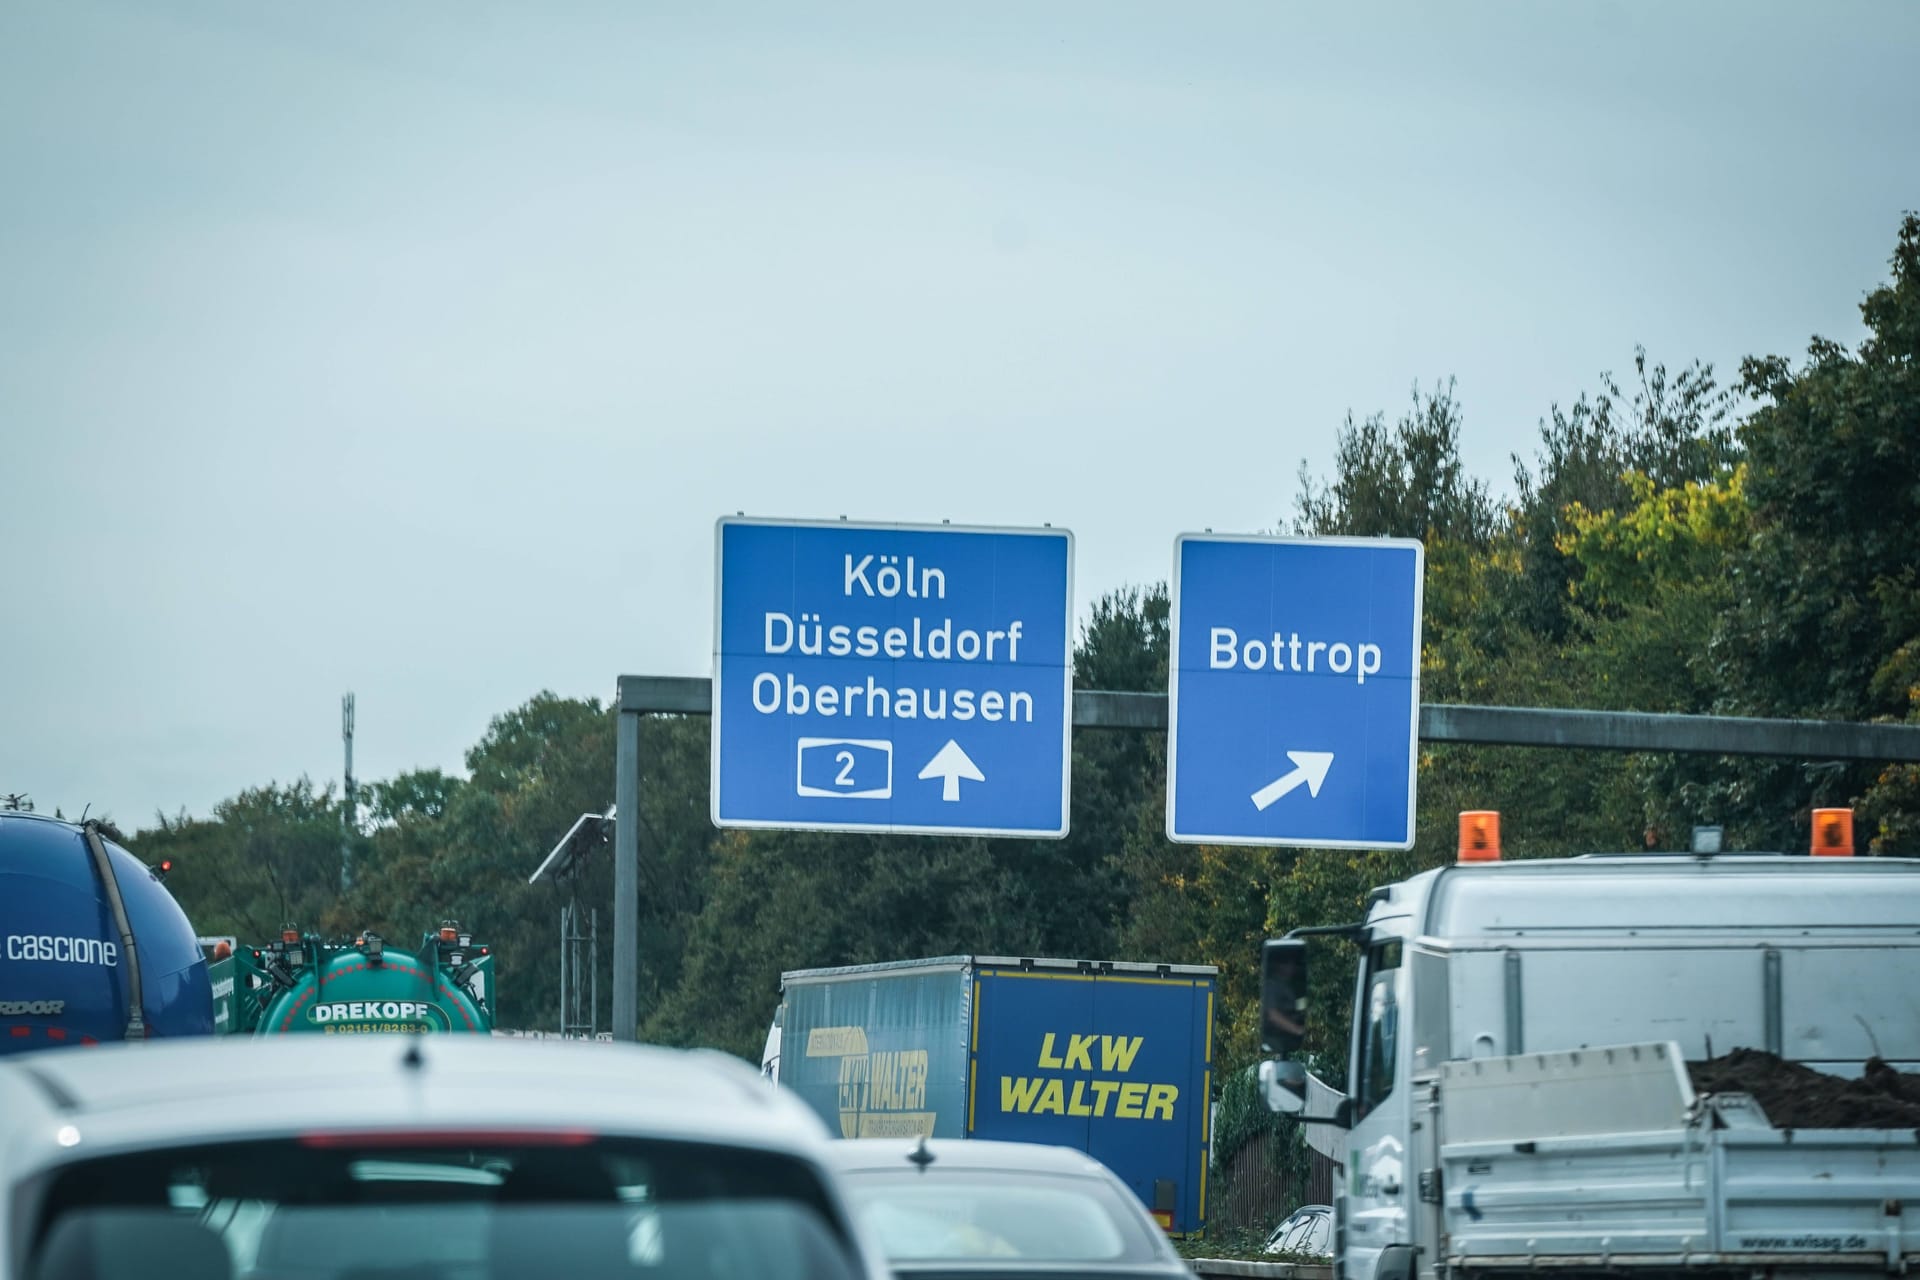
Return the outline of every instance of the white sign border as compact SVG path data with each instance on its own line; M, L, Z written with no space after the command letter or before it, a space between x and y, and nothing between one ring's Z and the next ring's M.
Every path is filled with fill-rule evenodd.
M1175 535L1169 625L1168 738L1166 773L1165 834L1174 843L1249 847L1408 850L1416 843L1417 790L1423 643L1425 549L1422 540L1405 538L1341 536L1310 537L1274 535L1191 532ZM1411 701L1409 739L1407 810L1404 841L1394 842L1184 834L1177 832L1176 787L1180 646L1182 550L1189 540L1197 542L1254 543L1266 545L1349 546L1368 548L1394 547L1414 550L1416 571L1413 615Z
M812 831L880 835L919 835L1047 840L1066 839L1071 826L1072 733L1074 716L1073 661L1075 612L1074 579L1076 544L1072 530L1056 526L994 526L808 518L761 517L739 514L719 517L715 523L710 750L710 820L717 829ZM729 526L826 528L888 532L933 532L1059 538L1064 540L1066 560L1062 666L1063 693L1060 826L1055 830L816 822L775 819L721 820L720 767L722 735L722 653L721 632L724 595L724 535Z

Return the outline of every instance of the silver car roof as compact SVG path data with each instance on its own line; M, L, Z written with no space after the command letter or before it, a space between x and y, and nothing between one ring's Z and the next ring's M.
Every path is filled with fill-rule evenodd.
M224 1037L43 1050L0 1059L0 1280L13 1264L7 1183L25 1183L67 1162L128 1151L332 1132L402 1131L430 1127L501 1135L516 1129L585 1130L600 1135L700 1142L789 1155L823 1169L832 1138L820 1119L793 1095L770 1087L750 1064L720 1052L450 1035ZM851 1219L867 1280L885 1280L889 1270L871 1235L855 1217Z
M15 1170L41 1153L94 1151L290 1135L313 1131L424 1127L584 1129L607 1135L650 1136L781 1149L818 1158L830 1136L821 1121L793 1096L770 1088L753 1067L724 1053L603 1044L585 1045L464 1036L305 1036L181 1040L54 1049L0 1059L0 1169ZM70 1127L65 1145L55 1136Z
M953 1138L927 1140L925 1146L933 1159L929 1170L951 1169L1037 1172L1091 1176L1109 1176L1106 1167L1083 1151L1067 1147L1022 1142ZM832 1140L827 1159L840 1172L899 1170L910 1173L916 1167L910 1158L922 1144L918 1138L862 1138Z

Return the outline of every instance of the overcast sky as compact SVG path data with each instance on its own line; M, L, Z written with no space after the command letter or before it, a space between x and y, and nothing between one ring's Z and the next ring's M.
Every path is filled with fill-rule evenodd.
M1901 210L1920 204L1920 4L1542 3L823 3L287 5L16 0L0 10L0 790L137 824L271 780L339 775L338 696L357 691L359 776L459 763L491 718L541 689L609 698L619 672L701 675L710 669L713 521L721 513L1066 526L1076 531L1078 608L1118 585L1166 578L1178 531L1271 529L1289 518L1300 460L1323 473L1345 411L1399 410L1413 381L1457 376L1470 465L1502 491L1547 409L1629 365L1636 342L1670 364L1802 351L1811 333L1857 341L1859 299L1884 278Z

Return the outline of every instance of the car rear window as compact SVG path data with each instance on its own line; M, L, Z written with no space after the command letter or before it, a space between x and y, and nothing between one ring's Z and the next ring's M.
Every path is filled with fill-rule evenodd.
M1034 1262L1145 1263L1165 1261L1167 1247L1157 1228L1125 1191L1097 1178L1024 1172L933 1169L926 1172L871 1171L850 1173L845 1180L849 1197L889 1259L894 1262L1012 1260Z
M177 1280L503 1280L507 1277L648 1276L678 1280L854 1280L858 1257L824 1187L807 1164L780 1154L711 1145L602 1139L583 1134L499 1140L322 1137L208 1146L103 1158L68 1166L47 1186L27 1274L39 1280L152 1276L157 1258Z

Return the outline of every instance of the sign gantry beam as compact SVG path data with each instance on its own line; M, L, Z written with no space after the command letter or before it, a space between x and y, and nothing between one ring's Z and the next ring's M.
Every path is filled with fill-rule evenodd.
M1562 748L1920 764L1920 725L1914 725L1443 704L1422 704L1419 737L1425 742ZM1077 690L1072 700L1075 729L1166 730L1168 719L1168 699L1161 693ZM619 681L619 711L633 714L708 715L711 708L711 681L702 677L622 676Z

